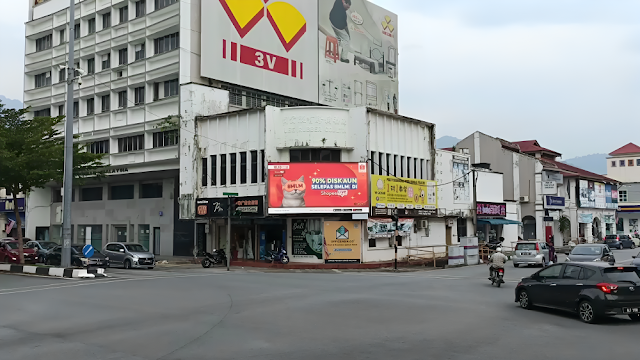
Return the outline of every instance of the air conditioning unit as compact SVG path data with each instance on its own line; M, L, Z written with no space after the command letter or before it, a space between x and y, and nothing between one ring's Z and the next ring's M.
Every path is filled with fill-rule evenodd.
M428 228L428 220L421 220L417 222L417 227L421 229L425 229Z
M528 203L529 201L529 196L520 196L520 202L523 203Z

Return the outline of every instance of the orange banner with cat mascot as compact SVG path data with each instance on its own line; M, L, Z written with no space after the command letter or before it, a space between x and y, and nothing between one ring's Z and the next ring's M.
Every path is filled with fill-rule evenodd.
M322 213L365 213L369 212L368 163L268 163L269 181L268 195L269 203L269 214Z

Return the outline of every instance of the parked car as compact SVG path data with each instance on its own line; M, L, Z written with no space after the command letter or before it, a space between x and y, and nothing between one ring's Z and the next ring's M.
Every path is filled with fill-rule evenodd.
M136 243L127 243L113 242L106 245L103 250L103 254L109 258L109 266L121 266L126 269L135 268L144 268L153 269L155 266L155 256L141 245Z
M636 245L629 235L606 235L604 241L611 249L615 248L619 249L628 248L635 249Z
M606 244L580 244L573 248L567 255L566 262L592 262L599 261L614 264L616 260L614 254Z
M549 251L549 247L544 241L522 241L517 243L512 260L514 267L518 267L521 265L538 265L543 266L550 260L557 263L557 256L554 255L554 259L550 259Z
M20 263L19 254L19 242L14 240L8 241L4 240L0 244L0 261L7 263ZM38 255L34 249L23 247L24 259L25 263L31 263L35 264L38 260Z
M86 258L82 252L83 245L71 245L71 265L76 267L99 266L108 266L109 259L100 252L96 250L91 258ZM62 245L57 245L49 250L45 256L45 264L59 266L61 263Z
M25 247L34 249L38 254L39 261L44 263L46 254L49 250L58 245L56 242L50 241L34 241L27 238L22 239L25 243Z
M577 313L580 319L587 323L594 323L606 316L621 315L628 315L632 321L640 321L640 289L636 289L640 284L640 270L632 266L620 266L599 262L590 263L569 263L555 264L539 271L528 277L522 279L518 284L515 291L515 302L519 303L522 308L529 309L535 306L554 308Z

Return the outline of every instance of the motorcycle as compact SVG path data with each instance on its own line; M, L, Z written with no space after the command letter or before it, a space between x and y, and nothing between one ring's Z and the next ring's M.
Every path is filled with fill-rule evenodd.
M208 268L214 265L219 264L226 264L227 259L225 251L222 249L217 250L213 249L212 253L205 252L204 258L201 262L201 264L204 268Z
M491 276L492 286L496 284L498 288L499 287L504 283L503 277L504 279L504 268L497 268L499 269L494 269L492 277Z
M285 264L285 265L289 263L289 258L287 254L286 250L285 250L281 248L279 251L271 251L267 257L264 259L268 262L272 262L271 263L278 261L283 264Z

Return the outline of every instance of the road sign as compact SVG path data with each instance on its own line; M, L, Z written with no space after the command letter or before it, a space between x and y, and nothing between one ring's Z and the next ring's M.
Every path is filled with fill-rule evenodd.
M85 257L87 258L91 258L94 254L95 251L92 245L88 244L82 248L82 252Z
M238 196L238 193L231 193L225 192L224 191L223 196Z

